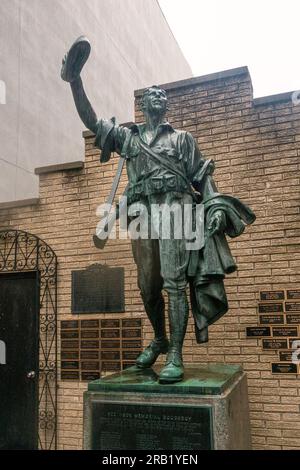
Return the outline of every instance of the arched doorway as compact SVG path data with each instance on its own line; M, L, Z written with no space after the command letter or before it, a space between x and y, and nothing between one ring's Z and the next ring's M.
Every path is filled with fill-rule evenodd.
M42 240L36 236L20 230L0 230L0 340L4 343L6 355L5 363L0 364L0 380L2 384L1 397L3 401L2 417L5 422L1 429L6 429L0 439L0 448L14 447L23 448L56 449L57 445L57 258L53 250Z

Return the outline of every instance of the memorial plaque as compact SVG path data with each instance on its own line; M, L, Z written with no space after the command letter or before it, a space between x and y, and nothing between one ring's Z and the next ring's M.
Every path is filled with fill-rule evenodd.
M122 348L125 349L141 349L142 347L142 341L140 340L122 340Z
M61 329L75 329L79 327L79 322L76 320L72 320L70 321L61 321Z
M258 307L259 311L259 313L279 313L283 312L283 303L259 303Z
M272 363L272 373L289 374L297 374L298 370L297 369L297 365L292 363Z
M96 401L92 403L92 439L92 450L151 450L155 449L172 450L213 450L212 427L212 411L210 406L189 406L162 404L164 405L138 404L114 404Z
M87 329L89 328L96 329L94 328L98 329L99 327L99 320L94 320L94 319L92 320L81 320L80 325L81 323L81 329Z
M287 324L296 324L300 325L300 312L299 314L295 314L291 313L292 314L286 314L286 318Z
M285 306L286 312L299 312L300 314L300 302L285 302Z
M62 370L61 373L61 380L74 380L78 381L79 379L79 372L77 371L66 371Z
M89 351L84 351L84 350L80 352L80 359L85 360L83 359L88 360L93 359L98 360L99 358L99 351L93 351L95 350Z
M101 343L101 349L120 349L120 340L114 341L116 340L102 340Z
M81 370L95 371L99 371L100 367L100 363L98 362L94 362L82 361L81 364Z
M122 332L122 337L125 338L130 338L139 339L141 336L141 330L139 329L123 329Z
M64 340L62 341L61 342L61 348L64 349L75 349L75 350L79 348L79 341L75 340Z
M298 338L293 338L289 339L288 343L289 343L288 347L292 349L295 349L300 347L300 337L296 337ZM298 346L297 344L298 342ZM294 343L294 347L293 345Z
M279 353L279 357L280 361L292 362L292 356L293 352L291 351L280 351Z
M120 336L120 329L103 329L105 330L101 330L101 337L104 338L119 338Z
M81 330L81 338L84 339L98 339L99 337L99 330Z
M122 327L125 328L141 328L141 319L123 319L122 322Z
M271 331L270 327L246 327L246 336L249 337L258 337L267 336L271 336Z
M287 339L263 339L262 341L263 349L269 350L286 349L287 349L288 346Z
M106 320L101 320L101 328L119 328L120 326L120 320L112 319L108 319Z
M84 381L91 381L100 379L100 373L98 372L82 372L81 375L81 380Z
M296 327L274 327L272 328L273 332L273 336L276 337L289 337L293 336L297 337L298 335L298 328Z
M122 355L122 359L125 360L130 360L135 361L135 360L138 356L140 353L140 351L123 351Z
M124 282L124 268L117 267L111 268L105 265L95 264L85 270L75 271L72 272L72 312L77 314L80 313L96 313L105 312L116 313L125 311Z
M61 361L61 369L75 369L75 370L79 369L79 361Z
M117 362L103 361L101 365L101 369L104 371L116 371L116 372L121 370L121 363L119 362Z
M73 330L67 331L63 330L62 332L61 330L61 338L64 339L74 339L79 338L79 330Z
M79 357L79 351L61 351L61 359L67 360L68 359L78 359Z
M284 317L283 315L275 314L269 314L265 315L260 315L260 323L263 324L284 324Z
M287 290L287 299L300 299L300 289L295 289L293 290Z
M101 354L101 359L104 360L120 360L120 351L102 351Z
M285 300L285 293L283 290L280 290L276 291L261 291L260 294L260 300L267 301Z
M99 341L94 341L85 340L81 341L81 349L99 349Z

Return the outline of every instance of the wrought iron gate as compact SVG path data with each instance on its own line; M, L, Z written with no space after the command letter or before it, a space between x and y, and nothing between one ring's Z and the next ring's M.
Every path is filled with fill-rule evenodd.
M57 257L51 248L43 241L34 235L18 230L0 231L0 273L9 273L27 271L33 271L37 273L37 288L39 292L39 303L37 310L39 314L39 431L39 448L45 450L56 449L57 445Z

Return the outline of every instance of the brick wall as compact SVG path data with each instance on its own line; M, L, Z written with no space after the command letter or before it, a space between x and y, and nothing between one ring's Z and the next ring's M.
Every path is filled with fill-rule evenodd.
M239 268L238 272L228 277L226 285L230 307L229 312L211 328L209 345L197 345L194 338L192 321L190 322L184 349L185 362L222 362L242 365L248 377L253 447L257 449L300 449L299 407L300 403L299 375L271 374L271 363L278 361L276 352L262 350L259 339L245 337L245 327L258 324L257 303L260 290L274 290L280 288L299 288L300 243L299 206L300 106L293 105L289 94L253 100L251 80L246 67L227 72L166 85L170 108L168 119L174 127L192 132L206 158L214 158L216 165L215 178L219 191L239 197L255 211L258 220L240 237L229 242ZM121 317L140 316L144 319L144 342L148 342L151 337L150 326L145 317L136 284L136 272L128 240L110 240L102 252L94 248L91 239L97 222L96 207L107 198L118 160L99 166L99 153L93 146L93 138L88 132L85 138L86 144L85 163L83 168L47 172L40 175L40 199L38 204L22 207L0 208L0 228L10 227L28 231L44 239L57 254L59 263L58 280L58 320L71 319L71 271L98 262L114 266L125 266L126 313ZM75 449L82 447L82 393L86 388L86 384L59 381L59 449ZM137 122L143 118L136 107ZM136 95L137 104L141 94L139 90ZM113 318L107 313L100 318ZM120 192L126 183L124 176Z

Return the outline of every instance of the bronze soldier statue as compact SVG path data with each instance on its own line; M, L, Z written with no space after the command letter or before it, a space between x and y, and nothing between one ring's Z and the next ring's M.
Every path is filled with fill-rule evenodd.
M85 93L80 75L81 70L89 54L89 41L81 37L76 41L63 61L62 78L70 83L77 110L84 125L96 135L95 144L101 151L100 162L108 162L113 151L125 159L129 184L126 191L129 206L137 202L142 202L150 214L154 207L177 205L182 208L186 205L200 205L203 209L204 241L198 250L187 249L186 238L162 237L132 239L132 249L138 275L138 284L146 312L154 331L154 339L138 357L136 363L139 368L147 368L152 366L160 354L167 354L166 362L159 375L160 383L170 383L182 380L184 372L182 357L182 348L187 326L189 309L186 287L190 285L190 296L197 343L208 342L208 326L224 315L229 308L223 283L225 275L235 271L236 267L225 236L236 237L243 233L245 226L255 221L255 214L237 198L219 193L212 177L214 166L212 161L204 159L192 135L188 132L176 130L165 119L167 108L167 96L165 91L157 86L152 86L144 92L141 102L141 108L145 117L145 124L134 124L129 128L117 125L114 118L109 120L98 119ZM163 288L167 292L170 330L170 339L168 341L165 324L165 306L162 292Z

